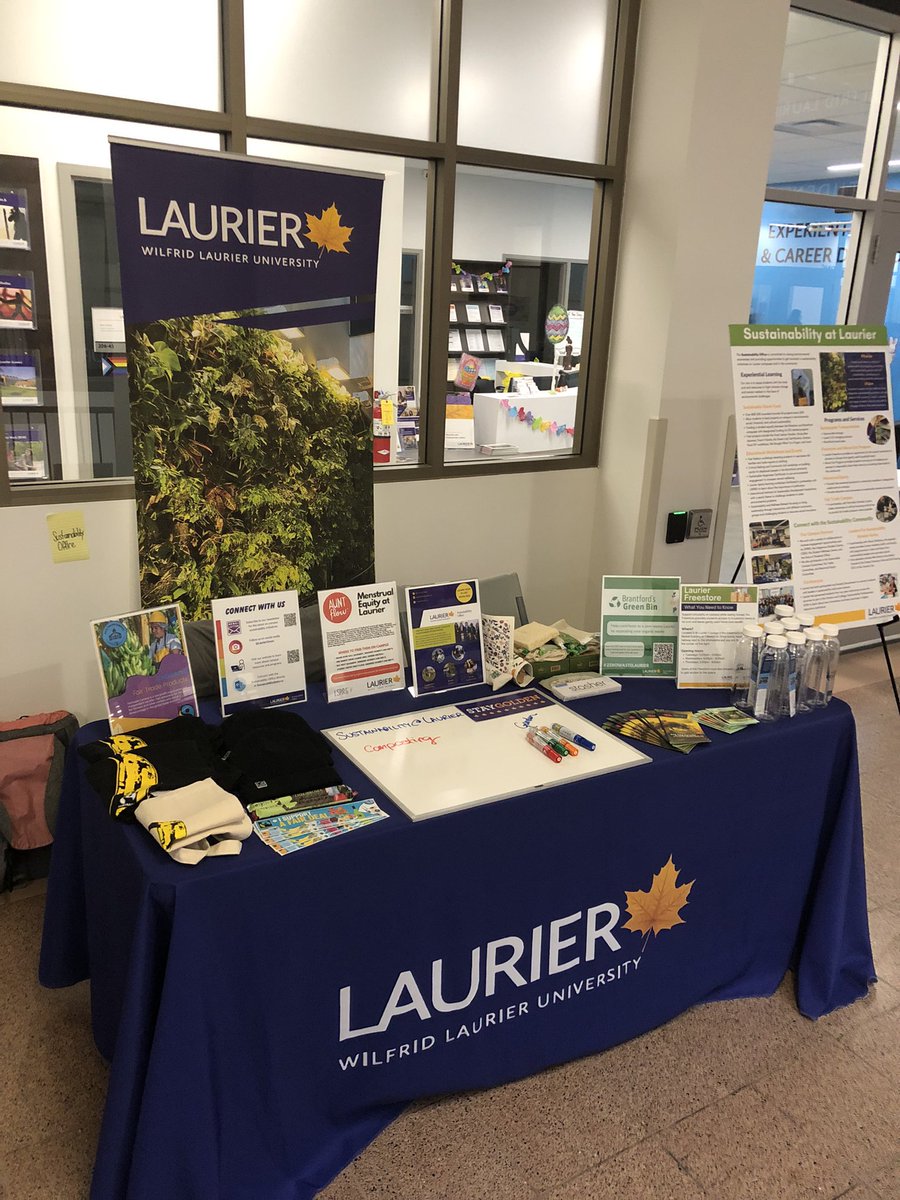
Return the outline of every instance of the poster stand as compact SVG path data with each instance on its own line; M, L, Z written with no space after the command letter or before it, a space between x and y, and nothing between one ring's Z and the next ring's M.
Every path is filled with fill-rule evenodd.
M889 620L877 624L878 631L886 664L888 676L890 680L898 712L900 715L900 695L895 677L884 630L886 625L892 625L900 621L900 616L896 615Z

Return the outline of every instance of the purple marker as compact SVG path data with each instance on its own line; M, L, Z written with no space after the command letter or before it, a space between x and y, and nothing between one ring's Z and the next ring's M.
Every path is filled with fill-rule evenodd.
M593 752L596 748L595 744L568 728L557 722L552 722L551 727L553 730L564 738L571 741L576 745Z

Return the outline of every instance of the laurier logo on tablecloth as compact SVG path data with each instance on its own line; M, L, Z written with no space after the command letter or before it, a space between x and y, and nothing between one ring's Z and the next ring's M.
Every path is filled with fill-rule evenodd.
M677 884L679 873L671 855L665 865L654 875L649 890L624 891L628 920L619 928L644 935L637 957L622 957L605 967L601 960L611 954L631 953L614 933L622 917L619 904L607 901L533 927L526 938L515 933L495 939L470 950L466 994L448 997L444 982L444 958L433 959L429 978L421 979L410 969L400 970L376 1023L364 1025L354 1007L351 985L339 989L339 1041L385 1034L395 1019L414 1012L421 1022L431 1022L439 1015L464 1011L478 1001L508 994L511 987L521 989L601 959L600 964L576 980L551 989L528 992L528 998L504 1004L495 999L490 1009L465 1022L455 1022L389 1047L368 1048L339 1059L340 1070L385 1065L446 1044L457 1042L613 984L637 973L649 938L685 923L681 915L695 882Z

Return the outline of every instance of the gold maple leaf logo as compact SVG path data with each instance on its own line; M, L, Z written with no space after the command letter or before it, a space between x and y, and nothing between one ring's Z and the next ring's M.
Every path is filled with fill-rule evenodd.
M341 215L333 202L328 208L323 210L319 217L306 213L309 240L320 247L320 253L325 250L332 252L349 253L346 243L353 231L353 227L346 227L341 224Z
M686 903L694 882L677 885L678 872L671 855L668 861L654 876L649 891L626 891L627 910L631 917L622 927L648 935L652 932L656 936L662 931L684 922L679 912Z

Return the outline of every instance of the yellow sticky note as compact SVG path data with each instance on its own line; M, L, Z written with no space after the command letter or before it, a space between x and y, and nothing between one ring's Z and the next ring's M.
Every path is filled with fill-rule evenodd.
M394 402L391 398L385 397L381 397L381 420L384 425L393 425L395 422L395 411Z
M56 563L89 559L89 552L83 515L80 509L50 514L46 517L53 559Z

